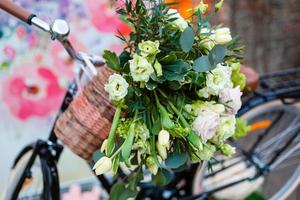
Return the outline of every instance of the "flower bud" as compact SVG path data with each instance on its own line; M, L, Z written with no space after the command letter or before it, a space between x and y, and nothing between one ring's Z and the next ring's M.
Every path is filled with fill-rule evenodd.
M110 158L103 156L105 157L100 158L96 163L93 168L93 170L95 170L96 175L100 175L108 172L112 169L112 160Z
M169 146L170 141L169 143L170 136L169 132L165 130L161 130L159 133L158 138L158 143L163 146L165 147Z
M103 153L106 152L107 147L108 139L105 139L102 144L101 147L100 151Z
M156 145L158 153L162 159L163 160L165 160L167 157L167 147L162 145L158 142L157 141Z
M215 35L214 39L217 44L225 44L230 41L232 40L232 38L231 33L229 28L225 27L224 28L220 28L215 31Z
M146 165L149 171L154 175L156 175L158 171L158 166L157 166L153 157L148 157L146 160Z
M235 147L232 147L232 146L228 144L225 144L221 146L220 149L221 153L226 156L229 157L231 157L236 152Z

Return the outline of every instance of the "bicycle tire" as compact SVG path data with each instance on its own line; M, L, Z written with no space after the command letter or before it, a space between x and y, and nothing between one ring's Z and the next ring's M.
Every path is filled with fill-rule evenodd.
M282 109L296 114L299 116L300 112L299 108L296 108L292 106L288 106L282 105L282 101L274 101L259 106L245 113L242 117L243 118L247 119L254 118L266 112L267 111L274 111ZM297 187L299 185L300 181L300 163L298 163L298 165L293 172L293 173L281 188L268 199L275 200L280 200L287 199ZM204 172L203 167L196 170L196 171L193 182L193 190L194 194L199 194L199 191L196 191L199 186L197 185L203 180L203 176Z
M30 161L35 150L33 145L31 145L26 147L20 152L15 161L12 168L10 173L8 182L1 197L1 200L31 199L58 200L59 198L59 184L57 171L56 167L56 163L46 158L42 157L38 154L34 157L34 162L28 169L32 170L34 163L39 162L41 164L36 167L40 169L41 176L37 178L41 178L41 188L37 188L38 192L34 191L29 194L31 196L22 196L22 189L16 192L15 190L21 181L24 186L24 181L22 181L22 176L27 169L27 165Z

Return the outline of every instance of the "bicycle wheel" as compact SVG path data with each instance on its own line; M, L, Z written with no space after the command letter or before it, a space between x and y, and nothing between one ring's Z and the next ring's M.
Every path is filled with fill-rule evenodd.
M39 159L35 159L30 170L25 169L28 163L29 163L34 151L32 148L28 148L24 151L20 153L12 169L6 186L2 195L2 200L23 199L43 199L43 176L41 160ZM22 178L25 171L26 177L17 196L14 193L15 189Z
M278 200L279 199L286 199L296 188L300 181L300 118L300 112L298 108L284 105L272 102L256 108L247 113L243 116L248 122L251 128L250 133L244 138L238 140L238 145L248 154L255 155L261 165L268 165L270 171L265 170L265 174L252 181L245 181L214 193L215 198L230 199L242 199L254 191L258 191L266 199ZM236 155L230 159L219 158L219 161L211 163L214 171L209 173L207 170L198 170L195 175L193 186L194 194L216 189L218 187L243 178L254 176L258 173L258 168L251 163L239 150ZM290 199L297 199L296 196Z

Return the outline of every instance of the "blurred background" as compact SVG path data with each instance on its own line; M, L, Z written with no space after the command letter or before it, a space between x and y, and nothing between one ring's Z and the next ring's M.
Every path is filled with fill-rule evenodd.
M7 179L8 172L14 158L23 146L39 138L46 138L51 128L55 116L65 92L67 84L73 77L73 63L58 43L50 40L48 35L32 28L1 11L0 12L0 122L0 191ZM245 59L244 64L252 67L261 73L273 71L300 66L300 0L225 0L223 8L214 19L214 23L221 23L231 28L233 35L240 34L242 43L246 45ZM129 34L130 28L121 21L115 13L111 1L107 0L16 0L19 4L35 13L46 21L58 18L66 19L70 23L71 29L70 38L76 48L82 51L100 55L104 49L111 49L118 52L123 48L119 40L114 35L120 30L125 36ZM77 181L92 180L92 176L87 165L79 158L66 150L59 164L61 177L64 184L68 185ZM188 16L186 10L196 5L198 1L178 0L179 4L175 6L183 16ZM207 0L205 2L210 5L215 1Z

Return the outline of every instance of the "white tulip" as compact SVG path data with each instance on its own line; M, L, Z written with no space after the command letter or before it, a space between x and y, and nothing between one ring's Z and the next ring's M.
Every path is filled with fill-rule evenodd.
M93 168L93 170L95 170L96 175L100 175L108 172L112 169L112 160L110 158L103 156L105 157L100 158L96 163Z
M101 147L100 151L103 152L105 152L107 148L108 140L109 139L105 139L102 144Z
M169 146L169 142L170 136L169 132L165 130L161 130L158 135L158 143L163 146L165 147Z
M157 141L156 145L158 153L162 159L163 160L165 160L167 157L167 147L162 145L158 142Z

